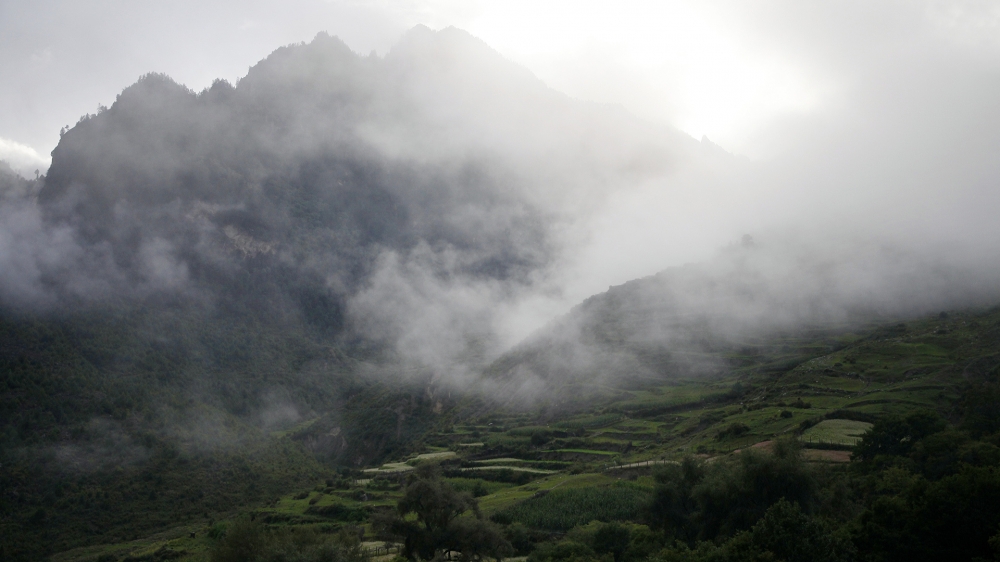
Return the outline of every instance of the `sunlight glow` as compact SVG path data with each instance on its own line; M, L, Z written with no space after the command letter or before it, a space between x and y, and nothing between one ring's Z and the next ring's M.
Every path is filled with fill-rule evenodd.
M553 88L579 98L608 103L619 103L641 117L675 125L698 139L704 134L731 150L747 153L749 135L766 121L781 114L811 111L823 101L824 91L822 81L799 68L785 56L759 48L739 26L725 19L723 10L712 10L712 3L664 2L637 0L616 3L512 0L501 2L484 0L463 12L450 12L449 24L466 29L512 59L528 67Z

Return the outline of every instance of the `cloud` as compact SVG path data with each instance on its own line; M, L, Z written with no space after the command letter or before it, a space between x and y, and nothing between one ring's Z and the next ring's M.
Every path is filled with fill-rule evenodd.
M384 56L359 56L340 40L321 35L308 45L279 49L233 86L223 81L198 94L162 76L148 76L124 92L110 110L81 120L64 138L36 210L27 202L11 209L4 259L21 274L5 280L7 295L89 294L211 294L220 302L297 314L329 329L355 329L415 364L459 381L511 343L596 291L681 263L703 261L728 241L750 232L762 239L777 231L810 242L808 252L843 264L841 247L881 246L908 255L958 257L971 265L1000 246L992 217L1000 202L992 186L1000 175L993 153L1000 144L995 57L989 47L971 47L948 29L993 25L981 15L942 16L932 10L861 5L797 7L774 1L757 12L719 1L724 10L711 16L689 9L713 34L728 33L722 51L746 44L756 58L824 87L821 101L772 118L754 135L756 160L735 156L710 140L697 141L671 127L644 122L619 107L583 102L562 94L464 31L415 28ZM750 78L781 82L785 78L764 72ZM933 269L934 258L913 261ZM739 95L739 80L724 86ZM600 64L618 65L617 54Z
M363 336L387 345L421 373L430 371L436 380L445 383L463 383L474 377L479 368L501 351L495 339L497 308L516 298L519 288L495 279L477 278L461 274L462 261L468 258L449 246L435 249L426 244L421 244L406 254L389 251L382 254L368 283L349 302L349 313L353 324Z
M62 471L88 473L135 465L149 459L153 453L149 448L137 442L121 423L107 418L93 418L86 424L83 438L73 442L56 445L47 450L53 457L55 468Z
M85 252L76 242L70 228L48 228L42 220L41 211L34 202L15 199L0 202L0 302L9 305L35 305L52 303L52 295L45 289L46 273L75 268ZM81 281L76 281L70 284L80 287Z
M490 378L481 381L487 396L514 406L547 401L572 408L591 395L622 386L717 375L733 369L732 358L760 345L785 345L800 338L819 340L830 334L868 328L874 323L887 323L958 308L994 306L1000 299L1000 267L995 262L957 253L949 254L938 248L905 248L873 240L852 239L818 240L803 232L770 232L755 241L751 236L720 250L713 259L672 268L610 288L590 298L511 349L489 367Z
M32 147L8 139L0 138L0 161L5 161L16 171L26 177L34 177L35 169L44 174L51 162L51 158L42 156Z

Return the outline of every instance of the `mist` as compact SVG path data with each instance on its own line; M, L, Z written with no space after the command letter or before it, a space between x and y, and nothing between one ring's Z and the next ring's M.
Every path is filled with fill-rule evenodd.
M996 163L1000 55L987 34L968 35L958 29L987 15L895 6L794 9L779 3L752 14L733 8L729 30L748 41L748 54L773 53L812 81L815 103L768 110L749 128L708 130L700 141L668 121L684 121L682 111L657 114L647 103L616 100L510 46L516 63L465 31L417 27L376 53L363 55L324 33L307 43L279 49L248 72L195 92L163 75L147 76L64 133L45 178L5 188L0 253L0 297L6 306L50 311L67 306L162 302L174 299L213 311L248 310L307 325L330 338L376 347L404 365L393 373L430 373L434 380L463 387L476 380L485 367L530 335L557 325L575 305L606 288L660 272L669 282L635 295L637 309L670 295L677 317L717 318L711 333L733 339L753 328L783 329L853 318L899 318L950 308L990 305L1000 281L994 263L1000 241L995 223L1000 165ZM260 415L264 425L299 415L291 403ZM680 337L661 326L651 332L663 343ZM490 36L481 14L466 21ZM552 88L548 82L567 86L576 98ZM744 234L755 240L752 250L739 245ZM704 292L705 284L721 283L718 293Z

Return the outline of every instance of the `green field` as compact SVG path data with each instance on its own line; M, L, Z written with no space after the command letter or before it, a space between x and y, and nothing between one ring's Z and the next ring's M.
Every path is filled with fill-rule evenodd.
M532 528L554 531L566 531L578 525L586 524L592 521L608 522L629 520L637 517L650 496L650 489L623 483L618 483L612 486L554 490L541 496L536 496L494 514L493 519L499 522L518 522Z
M808 429L803 433L800 439L804 444L817 443L823 443L845 445L854 445L860 440L862 435L872 427L872 423L840 419L827 419Z
M481 466L464 468L463 471L483 471L506 470L517 472L522 472L540 474L551 474L557 472L553 470L538 469L516 466L508 466L498 465L496 466Z

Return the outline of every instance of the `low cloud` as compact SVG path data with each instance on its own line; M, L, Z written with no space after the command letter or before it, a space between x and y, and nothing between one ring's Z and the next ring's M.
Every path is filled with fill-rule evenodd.
M0 161L4 161L14 170L26 177L34 177L36 170L43 175L51 163L51 158L43 156L30 146L8 139L0 137Z
M0 297L7 306L49 306L62 302L142 301L160 295L222 314L255 314L270 321L297 321L319 337L373 349L417 372L459 385L475 382L481 370L519 340L603 288L667 269L670 280L674 305L662 315L699 316L719 338L746 329L841 321L860 311L886 316L983 303L998 279L987 258L1000 247L995 228L997 166L989 156L998 145L991 60L977 59L950 42L927 42L934 55L917 61L887 47L868 63L830 107L776 121L766 143L770 155L754 162L668 127L645 123L621 109L569 99L461 30L414 28L384 57L358 55L337 39L320 33L311 43L280 48L234 85L221 80L197 94L162 75L148 75L124 91L113 106L86 117L64 134L44 182L18 179L0 211ZM714 252L747 231L758 240L753 253ZM612 355L575 351L567 365L584 370ZM656 324L645 333L650 342L675 343L687 337ZM290 423L297 413L277 402L263 425ZM589 345L584 329L566 324L566 341ZM940 85L926 68L950 77Z
M489 367L492 378L483 383L489 394L516 406L566 396L566 387L574 388L572 396L582 396L611 387L717 375L733 367L725 361L726 352L759 345L776 337L824 334L863 329L875 323L895 322L947 310L993 306L1000 301L1000 265L959 252L948 254L938 248L893 246L877 240L817 240L798 232L770 232L756 240L749 236L719 251L713 259L676 267L614 287L587 300L520 343Z
M119 467L127 467L143 462L152 456L152 450L134 440L119 422L105 418L94 418L86 424L83 437L72 442L55 446L51 450L56 469L68 472L88 472L104 471Z

